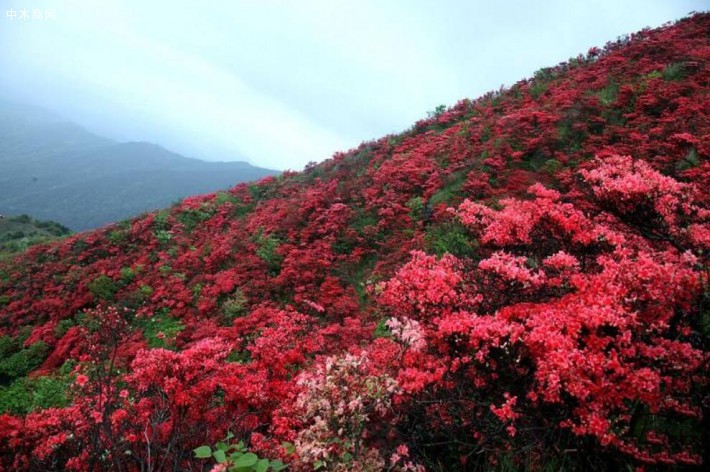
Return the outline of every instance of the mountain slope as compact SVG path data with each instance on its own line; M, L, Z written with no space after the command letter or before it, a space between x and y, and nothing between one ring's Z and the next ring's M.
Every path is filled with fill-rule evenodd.
M55 220L76 230L83 230L100 226L168 205L185 196L227 188L239 182L255 180L277 172L255 167L243 162L208 162L187 158L168 151L154 144L142 142L118 143L92 134L82 128L41 110L4 103L0 107L0 211L11 214L27 213L43 219Z
M13 217L6 217L0 214L0 257L13 253L23 251L28 247L37 244L50 241L71 234L71 231L67 228L54 222L44 221L37 221L26 215L22 215Z
M8 469L196 470L214 463L194 457L193 449L228 437L246 470L279 469L278 458L295 470L541 470L608 470L698 466L707 450L707 384L709 204L710 14L698 14L670 26L637 33L476 100L467 100L415 124L409 131L368 143L310 168L186 200L172 208L31 250L0 266L0 402L0 462Z

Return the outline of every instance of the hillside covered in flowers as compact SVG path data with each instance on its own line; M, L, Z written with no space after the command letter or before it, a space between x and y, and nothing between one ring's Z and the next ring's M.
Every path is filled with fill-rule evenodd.
M171 208L29 250L0 264L0 470L162 471L279 470L443 471L456 470L661 470L699 467L708 451L708 380L710 205L710 14L702 13L655 30L645 30L538 73L505 89L434 112L402 134L387 136L316 165L214 194L189 198Z

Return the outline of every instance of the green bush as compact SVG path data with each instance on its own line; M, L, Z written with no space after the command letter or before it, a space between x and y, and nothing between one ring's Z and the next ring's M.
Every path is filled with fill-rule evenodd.
M613 105L617 98L619 88L617 84L611 83L602 89L597 93L600 103L604 106L608 106Z
M665 81L675 81L682 80L686 75L684 67L684 64L679 62L680 63L672 63L667 65L662 72L662 76Z
M24 415L35 410L53 407L62 407L68 404L67 392L72 378L68 375L53 377L19 378L6 387L0 386L0 414L5 413L16 415Z
M56 337L59 339L63 337L69 329L75 325L74 321L71 319L64 319L59 321L54 331Z
M185 328L180 319L171 317L168 310L164 310L149 318L141 318L137 320L138 327L142 330L145 340L150 348L173 348L175 339L180 332Z
M244 316L247 314L247 298L241 290L237 289L234 294L223 302L222 307L222 313L226 322L229 323L236 318Z
M258 246L255 254L267 264L269 271L272 275L277 275L280 271L283 258L277 251L281 241L273 234L266 236L260 231L256 237L256 242Z
M0 336L0 361L21 349L23 343L26 338L21 336L13 337L7 335L3 336Z
M424 205L422 197L418 196L409 200L406 205L410 209L409 215L413 220L418 221L422 219L424 214Z
M459 221L451 220L430 226L427 230L425 241L427 252L433 253L439 256L449 253L460 258L475 258L477 253L477 243L469 237L466 229Z
M156 230L167 230L169 227L169 218L170 214L168 210L163 210L156 213L153 219L153 225Z
M125 267L120 270L120 276L121 282L125 285L127 285L134 281L136 277L136 273L135 270L129 267Z
M684 159L679 161L676 165L676 170L683 171L696 167L700 166L700 159L697 152L696 148L691 148L690 150ZM0 306L2 306L2 302L0 300Z
M186 232L191 232L201 223L211 218L213 213L206 211L202 209L187 209L177 214L177 219L180 223L184 225Z
M118 246L122 246L128 239L128 235L127 231L118 229L110 231L107 235L107 239L114 245Z
M217 193L214 200L215 204L219 206L229 202L233 204L236 204L240 202L239 198L225 191L222 191Z
M538 81L534 81L530 88L529 87L530 95L535 99L537 99L543 95L547 91L549 84L542 82Z
M217 443L213 448L209 446L202 446L194 449L195 457L201 459L212 459L221 464L228 464L227 470L230 472L254 472L281 471L288 467L280 460L271 460L264 458L260 458L255 454L249 451L243 441L231 444L227 442L234 438L233 434L229 433L225 439ZM287 452L291 453L294 450L292 444L286 444Z
M154 231L154 235L157 240L162 244L167 244L172 238L172 234L170 231L161 229L162 230L158 230Z
M458 198L459 202L463 198L462 190L467 178L467 171L462 170L453 173L446 177L444 184L437 192L433 194L428 203L429 207L433 208L442 203L450 203L456 201Z
M21 342L19 347L15 340L7 341L8 336L3 336L0 348L0 385L5 385L17 378L23 377L40 366L47 356L49 349L47 345L43 342L39 341L26 348L22 348Z
M115 281L104 274L102 274L88 284L88 289L96 299L101 300L109 301L113 300L119 288Z
M388 338L392 336L392 333L386 325L387 318L382 318L378 323L375 328L373 335L373 339L382 338Z

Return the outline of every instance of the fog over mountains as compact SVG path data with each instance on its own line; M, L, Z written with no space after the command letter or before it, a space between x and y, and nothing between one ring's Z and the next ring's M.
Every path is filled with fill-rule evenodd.
M268 175L276 175L277 171L256 167L244 162L209 162L183 156L149 142L119 142L94 134L79 126L45 110L0 100L0 214L29 214L39 219L56 221L76 231L94 228L150 210L166 206L188 195L210 192L228 188L240 182L256 180Z

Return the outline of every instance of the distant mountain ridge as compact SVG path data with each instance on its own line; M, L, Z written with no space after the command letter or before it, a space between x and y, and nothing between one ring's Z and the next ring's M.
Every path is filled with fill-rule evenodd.
M37 218L53 220L79 231L97 227L171 204L185 196L228 188L238 183L259 179L279 172L253 166L245 162L208 162L182 156L153 143L143 142L118 142L96 135L77 125L41 109L0 101L0 213L13 214L30 214Z

